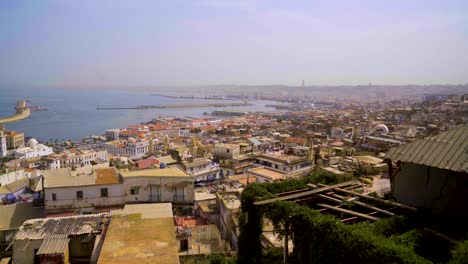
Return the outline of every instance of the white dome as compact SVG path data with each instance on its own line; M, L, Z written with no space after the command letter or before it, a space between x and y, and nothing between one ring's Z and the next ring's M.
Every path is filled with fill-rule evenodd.
M376 131L379 131L383 133L384 134L388 134L389 132L389 131L388 127L384 124L378 124L375 128Z
M32 138L27 142L27 144L30 148L34 148L38 145L38 141L36 139Z

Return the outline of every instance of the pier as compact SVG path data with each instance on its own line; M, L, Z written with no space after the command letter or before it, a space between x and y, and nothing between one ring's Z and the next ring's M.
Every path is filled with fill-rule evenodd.
M154 109L179 108L191 108L212 107L227 107L246 106L250 106L254 104L244 103L214 103L212 104L189 104L167 105L144 105L133 107L98 107L95 109L100 110L116 110L135 109L137 110Z
M198 96L176 96L172 95L156 94L150 94L153 96L157 96L169 98L180 99L194 99L213 100L239 100L241 99L233 98L228 98L224 96L208 96L202 97Z
M8 117L2 118L0 118L0 124L9 123L21 120L26 118L30 116L31 112L29 108L27 107L26 102L26 101L22 100L24 101L18 101L16 108L16 114L13 115Z

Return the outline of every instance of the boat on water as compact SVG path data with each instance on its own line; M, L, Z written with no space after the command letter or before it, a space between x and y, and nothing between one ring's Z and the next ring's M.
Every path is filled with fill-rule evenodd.
M48 109L43 107L35 106L31 106L28 108L32 111L47 111Z

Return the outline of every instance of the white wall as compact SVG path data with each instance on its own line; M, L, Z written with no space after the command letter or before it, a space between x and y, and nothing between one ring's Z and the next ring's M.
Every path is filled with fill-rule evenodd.
M22 169L8 173L0 175L0 185L3 186L4 186L13 182L21 179L25 177L27 177L27 173L25 173L23 169Z
M26 239L24 240L15 240L13 244L13 254L12 258L14 263L34 263L34 256L35 258L34 251L35 249L39 249L41 245L43 240L32 240Z
M123 184L113 184L111 185L100 185L86 186L72 187L50 188L46 188L45 192L46 200L46 207L48 210L53 209L73 209L87 207L99 207L116 205L120 205L124 204L123 188ZM108 197L101 197L100 188L108 188ZM83 199L77 199L76 194L77 191L83 191ZM56 193L56 201L52 201L52 194Z
M194 195L193 178L191 177L129 177L124 179L124 193L126 202L150 201L150 185L160 185L160 202L176 202L193 203L194 199ZM173 196L174 195L173 188L175 186L184 188L183 201L174 201ZM131 195L131 187L139 187L139 195Z

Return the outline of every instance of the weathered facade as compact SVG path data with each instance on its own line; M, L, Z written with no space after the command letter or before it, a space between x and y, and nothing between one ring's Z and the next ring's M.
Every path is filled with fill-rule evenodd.
M193 206L194 196L194 178L178 168L174 167L162 169L150 169L134 171L121 171L120 173L124 181L124 196L125 202L170 202L177 205L189 205Z
M108 220L104 214L95 214L93 215L84 215L64 217L44 218L32 219L24 222L15 236L13 243L13 262L25 264L42 263L40 260L58 260L64 263L96 263L98 254L95 251L96 245L102 243L100 235L107 224Z
M46 190L45 194L46 202L46 209L51 210L76 209L90 207L104 207L124 204L123 186L122 181L115 168L112 167L108 168L96 168L91 171L81 173L76 171L72 171L68 168L48 170L44 172L44 186Z
M232 250L237 250L237 242L239 234L239 230L238 221L240 209L240 192L217 192L216 195L216 200L218 205L220 216L220 224L219 228L222 238L230 242L230 246Z
M393 196L400 202L430 210L433 214L451 218L464 219L468 219L468 205L466 202L468 199L468 152L466 151L468 147L468 125L461 125L455 129L405 145L390 150L386 155L387 161L391 166L391 160L396 161L399 166L395 169L390 167Z

